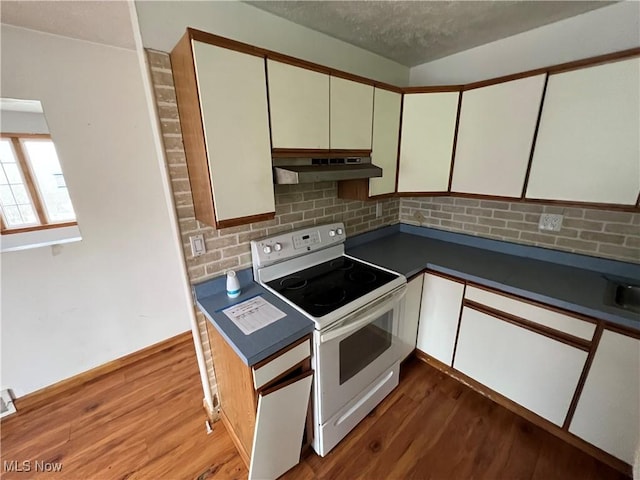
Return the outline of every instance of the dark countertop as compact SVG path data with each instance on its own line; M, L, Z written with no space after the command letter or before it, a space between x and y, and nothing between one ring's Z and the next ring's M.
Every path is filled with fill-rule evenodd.
M251 268L237 272L242 292L239 297L232 299L226 296L226 276L219 277L200 283L193 288L198 307L239 356L248 366L252 366L313 331L314 323L309 319L253 281ZM266 300L285 313L285 317L248 335L244 334L221 310L251 298L260 294Z
M635 329L640 329L640 314L604 304L607 280L604 276L627 278L640 284L640 265L509 243L427 228L401 224L371 232L347 240L347 254L398 272L410 277L427 268L510 293Z

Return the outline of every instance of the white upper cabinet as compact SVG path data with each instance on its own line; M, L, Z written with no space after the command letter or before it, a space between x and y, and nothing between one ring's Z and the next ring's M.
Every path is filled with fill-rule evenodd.
M330 149L329 131L329 97L330 79L329 75L267 59L269 99L271 122L272 148L279 148Z
M551 75L548 83L526 196L526 198L634 205L640 189L640 58L627 60Z
M332 76L330 80L330 149L353 149L370 150L372 139L372 125L374 102L374 87L372 86Z
M455 92L431 93L404 94L398 185L398 192L443 192L448 190L455 127L459 94Z
M202 121L215 214L215 223L220 227L226 221L275 211L273 186L271 178L271 154L265 71L263 58L211 45L193 40L193 53ZM191 157L194 162L203 161Z
M538 75L470 90L463 92L451 191L455 192L508 197L521 197L527 169L545 81L545 75Z
M376 88L374 95L373 130L372 147L372 164L383 168L383 177L369 179L369 196L387 194L395 192L397 167L398 149L402 95L398 93Z
M578 403L569 431L631 465L640 438L640 340L620 334L605 330L602 336Z

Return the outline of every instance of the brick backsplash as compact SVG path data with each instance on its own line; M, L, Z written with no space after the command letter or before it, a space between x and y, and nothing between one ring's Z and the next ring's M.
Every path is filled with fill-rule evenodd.
M530 245L631 262L640 263L640 214L636 213L517 202L497 201L451 197L407 197L400 200L400 219L403 223L426 226L440 229ZM538 223L541 213L560 214L564 216L561 230L557 232L538 231Z
M163 52L147 50L147 54L164 144L166 160L189 278L192 284L224 274L228 269L241 269L251 266L250 240L282 232L314 225L338 221L344 222L347 235L352 235L399 222L400 199L380 200L381 216L376 216L377 202L366 202L337 199L337 183L333 182L293 185L274 185L276 217L272 220L223 229L215 229L196 220L186 164L169 55ZM196 316L198 323L213 394L217 394L213 364L206 328L206 318L196 308ZM199 257L192 257L189 236L203 233L207 252Z

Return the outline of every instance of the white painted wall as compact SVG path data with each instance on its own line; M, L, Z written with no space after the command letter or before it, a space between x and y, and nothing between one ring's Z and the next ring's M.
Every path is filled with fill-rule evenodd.
M10 387L20 396L143 348L189 329L189 305L184 292L184 276L165 194L136 52L2 25L1 33L2 79L2 97L41 100L60 159L83 237L78 243L1 254L1 379L3 387Z
M640 46L640 1L629 1L615 4L484 45L411 68L410 73L410 86L461 84L478 81L617 51Z
M338 69L399 86L406 86L409 79L409 68L360 48L281 18L247 4L236 1L159 1L139 0L135 2L144 46L161 51L170 52L189 26L190 27Z

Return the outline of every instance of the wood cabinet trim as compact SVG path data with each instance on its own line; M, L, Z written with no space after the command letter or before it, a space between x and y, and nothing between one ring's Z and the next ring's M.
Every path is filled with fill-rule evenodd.
M435 93L460 92L464 87L464 85L443 85L441 86L424 86L406 87L402 90L404 94Z
M565 206L569 206L581 208L602 209L631 212L637 212L640 210L640 206L636 205L612 204L606 203L584 202L576 201L556 200L533 198L525 198L520 200L526 203L542 203L552 205Z
M564 430L568 431L572 419L576 409L589 372L595 356L603 331L603 322L599 322L596 328L588 355L571 402L564 422L562 428Z
M283 63L345 79L373 86L377 88L393 91L397 93L402 93L402 88L387 83L374 80L347 72L329 67L270 50L255 46L235 40L187 27L187 34L191 39L252 55L266 58Z
M258 391L259 395L264 396L268 395L284 388L296 382L313 375L313 370L309 370L284 382L277 384L273 385L269 387Z
M605 320L603 321L604 329L626 336L636 339L640 340L640 330L625 326L613 323Z
M451 281L462 284L468 283L464 280L454 276L434 270L427 268L420 273L428 274L443 278L448 280ZM464 291L463 293L463 299L464 297Z
M270 220L275 218L275 212L269 212L261 214L253 215L248 216L216 221L215 225L218 229L222 229L231 227L264 221Z
M188 31L181 39L170 54L178 110L189 179L194 205L195 216L199 220L210 225L216 225L216 219L211 181L211 173L209 169L208 154L205 140L203 120L201 115L196 72L191 38Z
M398 138L397 154L396 163L395 189L396 195L398 191L399 174L400 170L400 160L402 137L403 120L404 112L404 101L405 97L404 92L401 97L399 129Z
M494 391L454 368L443 363L420 350L416 350L415 354L418 359L437 369L479 393L489 399L547 431L624 474L630 477L632 472L631 466L621 460L585 441L520 405L506 397Z
M447 192L451 192L451 188L452 186L456 151L458 136L460 122L460 118L462 103L462 98L464 92L460 91L458 97L458 101L456 117L452 150L451 157L449 176Z
M258 369L269 363L290 350L307 341L311 342L311 335L305 335L305 336L285 347L275 353L251 366L254 369Z
M496 289L472 282L467 282L467 284L476 288L483 290L509 298L557 313L590 323L598 325L599 321L598 319L558 307L553 306L521 296Z
M397 192L395 196L402 197L424 197L445 196L449 196L449 192L445 191L433 191L431 192Z
M478 303L464 298L463 303L464 307L470 308L477 311L492 317L523 328L533 332L584 351L589 351L591 347L592 342L537 323Z
M467 285L468 284L464 283L463 288L462 300L460 305L458 319L456 333L454 343L454 348L452 356L451 365L455 365L455 360L460 332L462 317L465 304L464 301Z
M547 73L545 80L541 97L540 102L539 109L532 140L531 148L524 180L521 197L523 199L525 198L530 176L539 129L542 116L543 108L545 100L549 77L549 74Z

